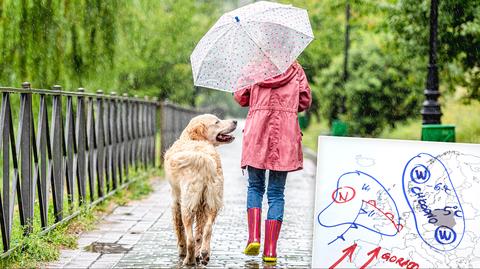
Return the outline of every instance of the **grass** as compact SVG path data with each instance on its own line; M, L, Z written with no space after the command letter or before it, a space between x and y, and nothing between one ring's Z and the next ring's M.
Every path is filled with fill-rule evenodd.
M448 99L444 100L442 110L443 114L442 119L442 124L452 124L456 126L456 142L467 143L480 143L480 101L473 101L469 104L465 104L452 98ZM421 123L421 118L419 117L397 125L394 129L385 129L380 135L379 138L413 140L420 140L422 124ZM324 134L328 134L329 130L327 123L324 121L318 122L312 121L309 127L304 131L303 144L309 148L315 151L317 150L317 140L319 135Z
M325 135L329 133L329 129L328 125L326 121L322 121L318 122L314 120L311 120L309 127L305 130L303 130L302 144L307 147L315 151L317 151L317 147L318 137L320 135Z
M463 104L462 102L451 99L446 101L442 108L443 115L442 120L442 124L451 124L455 125L456 133L456 142L469 143L480 143L480 101L473 101L469 104ZM419 140L421 135L421 119L419 118L399 125L395 128L386 130L379 136L383 138L396 139Z
M117 205L124 205L133 200L141 199L151 193L153 190L151 182L153 179L148 175L160 175L163 173L157 169L150 169L149 171L137 176L135 180L129 186L124 189L118 190L115 194L98 204L93 209L86 206L81 208L81 213L70 221L60 225L43 236L39 231L35 231L30 235L26 237L22 237L21 241L16 243L22 246L17 248L8 256L0 261L1 268L37 268L45 263L59 259L61 249L72 249L77 247L77 239L80 234L85 231L92 230L100 218L106 214L110 213Z

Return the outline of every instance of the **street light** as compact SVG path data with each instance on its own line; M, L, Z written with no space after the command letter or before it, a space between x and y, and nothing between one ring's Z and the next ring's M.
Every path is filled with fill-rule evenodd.
M431 0L430 13L430 25L429 48L429 61L427 79L426 88L424 92L425 98L421 111L422 117L422 132L421 139L425 141L432 141L455 142L455 125L441 125L441 118L442 114L440 105L438 99L440 95L439 88L439 77L437 63L437 41L438 19L438 10L439 0Z
M350 23L349 25L350 17L350 7L349 0L346 0L345 9L345 17L346 21L345 28L345 39L344 54L343 77L342 79L344 87L347 82L348 78L348 63L350 40ZM342 97L343 101L342 99L340 106L337 111L335 117L337 118L332 121L331 132L332 136L346 136L348 133L348 124L339 119L338 118L339 114L345 113L346 109L345 104L345 98Z
M421 111L423 124L441 124L441 117L442 115L441 108L438 102L438 99L440 95L439 88L439 80L437 62L437 40L438 18L438 0L431 0L430 17L430 27L429 50L429 62L427 79L426 88L424 92L426 100L423 103L423 107Z

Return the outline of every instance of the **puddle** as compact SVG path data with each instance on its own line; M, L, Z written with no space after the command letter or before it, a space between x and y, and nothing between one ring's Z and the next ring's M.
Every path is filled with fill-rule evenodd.
M83 248L86 250L86 251L105 254L114 254L125 253L131 250L131 248L127 248L125 247L121 244L113 243L109 243L95 242Z

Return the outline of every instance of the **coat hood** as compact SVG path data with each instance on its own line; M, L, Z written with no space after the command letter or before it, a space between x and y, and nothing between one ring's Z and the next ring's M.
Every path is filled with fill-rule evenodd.
M259 83L257 84L261 87L268 88L278 88L286 84L296 75L299 68L298 63L294 62L285 72L281 74L265 80L265 81Z

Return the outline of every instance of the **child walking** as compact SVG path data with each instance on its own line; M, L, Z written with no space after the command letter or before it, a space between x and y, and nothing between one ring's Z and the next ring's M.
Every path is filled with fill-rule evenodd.
M298 121L297 113L308 109L311 104L311 92L303 68L295 61L284 73L251 86L241 89L234 94L235 100L242 106L250 106L243 134L242 156L241 165L242 169L247 168L248 174L247 213L249 238L244 253L248 255L258 255L260 247L261 227L261 212L262 202L265 191L265 178L266 170L270 170L267 189L268 207L267 217L265 221L265 230L263 260L267 262L277 262L276 247L283 219L285 201L284 200L284 192L287 175L289 171L295 171L303 168L303 157L301 145L301 134Z

